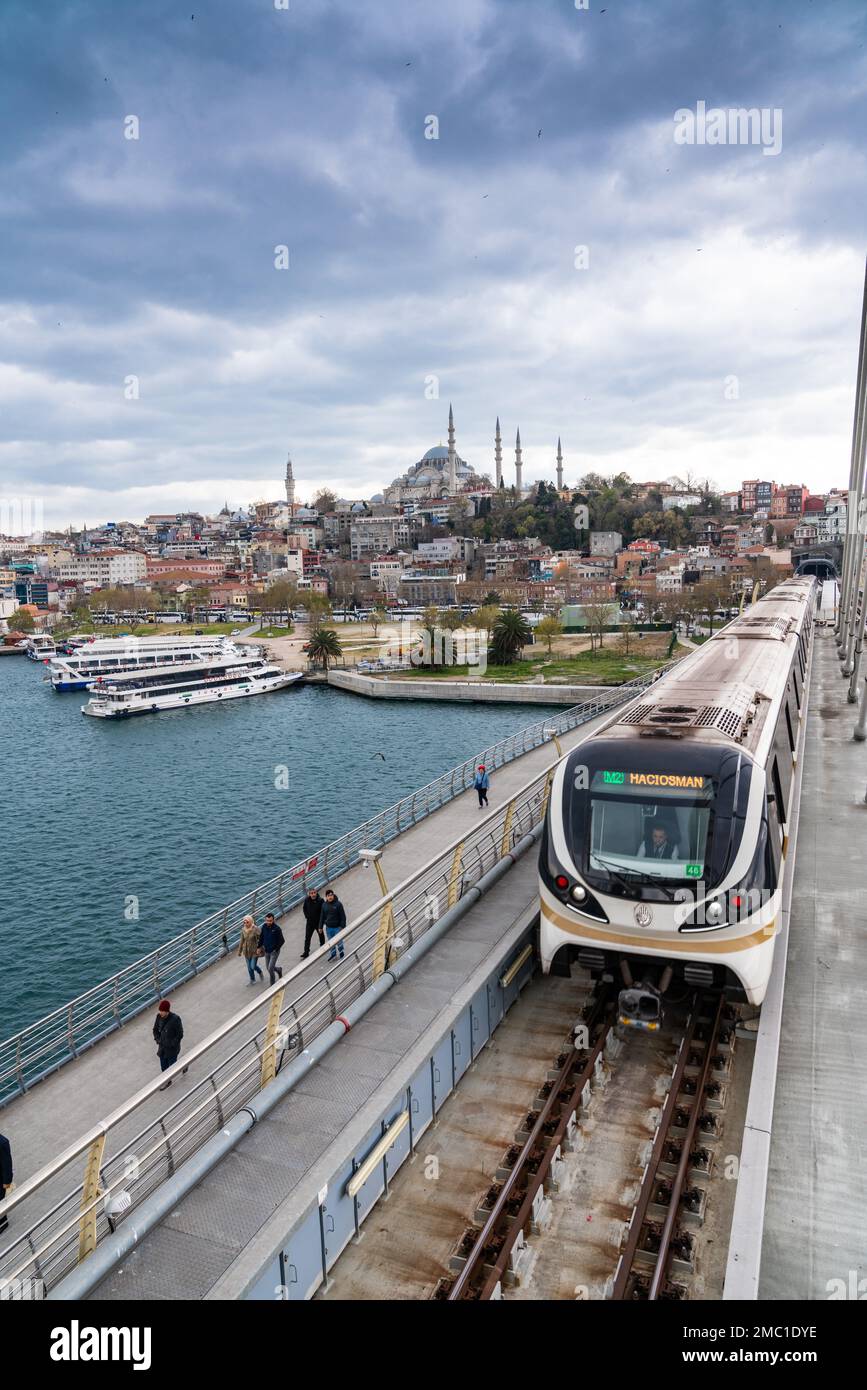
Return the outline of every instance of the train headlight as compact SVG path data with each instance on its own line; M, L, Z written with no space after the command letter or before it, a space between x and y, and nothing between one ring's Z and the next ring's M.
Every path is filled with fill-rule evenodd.
M555 882L556 886L559 890L564 891L568 888L569 882L568 878L564 875L561 874L556 877Z
M716 925L722 921L724 914L724 905L718 900L712 900L707 905L705 911L705 920L710 925Z
M579 884L572 888L572 897L576 902L581 903L585 902L587 897L587 890L581 885Z

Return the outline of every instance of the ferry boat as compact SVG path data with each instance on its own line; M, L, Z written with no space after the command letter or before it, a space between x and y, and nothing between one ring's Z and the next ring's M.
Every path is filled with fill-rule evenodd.
M34 661L46 661L54 658L56 651L54 640L49 634L34 634L25 639L24 645L27 657Z
M100 718L119 718L268 693L302 681L304 672L288 672L258 655L242 655L238 657L223 656L184 665L166 666L100 678L88 687L92 698L82 707L82 713Z
M226 657L239 658L249 653L251 649L242 649L222 635L208 636L171 636L99 638L83 643L67 654L56 653L50 661L49 674L53 689L58 692L87 689L97 678L143 669L169 666Z

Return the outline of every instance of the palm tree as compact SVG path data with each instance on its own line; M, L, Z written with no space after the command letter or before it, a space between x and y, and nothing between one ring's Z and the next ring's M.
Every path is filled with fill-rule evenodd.
M492 632L492 653L496 664L507 665L514 663L523 647L531 640L531 632L523 617L517 610L509 609L502 612L497 619Z
M308 646L308 656L313 662L322 666L323 670L327 673L329 661L338 658L342 653L342 644L335 630L328 628L318 628L311 635Z

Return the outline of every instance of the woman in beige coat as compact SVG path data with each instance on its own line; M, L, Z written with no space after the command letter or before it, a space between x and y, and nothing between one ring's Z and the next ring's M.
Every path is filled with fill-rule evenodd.
M245 957L249 978L249 985L255 985L256 974L264 980L263 972L257 961L260 948L260 930L255 924L253 916L244 916L237 955Z

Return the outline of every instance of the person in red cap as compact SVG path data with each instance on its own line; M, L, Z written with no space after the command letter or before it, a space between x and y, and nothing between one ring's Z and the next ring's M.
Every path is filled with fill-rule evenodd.
M478 766L473 785L477 791L479 802L479 807L488 806L488 798L487 794L490 783L485 765Z
M181 1017L171 1011L171 1002L164 998L159 1004L153 1028L153 1036L156 1043L161 1070L166 1071L177 1062L184 1033ZM172 1084L170 1079L160 1089L165 1089Z

